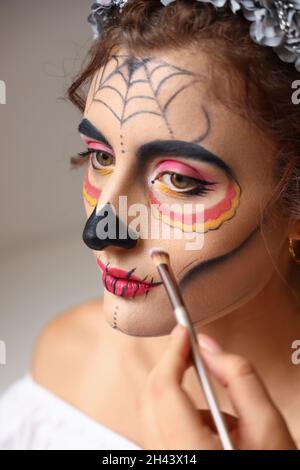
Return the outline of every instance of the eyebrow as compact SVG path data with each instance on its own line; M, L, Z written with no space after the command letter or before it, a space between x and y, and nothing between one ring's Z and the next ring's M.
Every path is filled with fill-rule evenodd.
M101 141L107 145L108 146L112 148L112 147L106 137L87 119L85 117L80 123L78 127L78 131L86 136L96 140Z
M200 145L179 140L156 140L142 145L138 151L138 157L142 165L161 155L175 157L179 157L207 163L216 166L225 172L230 178L237 179L234 171L226 162Z
M231 178L237 180L235 173L231 167L223 160L219 157L203 147L199 144L178 140L155 140L142 145L138 150L137 155L139 163L142 167L161 155L173 157L178 157L207 163L217 167L226 173ZM111 148L113 148L106 138L88 119L84 118L78 126L78 131L88 137L101 141Z

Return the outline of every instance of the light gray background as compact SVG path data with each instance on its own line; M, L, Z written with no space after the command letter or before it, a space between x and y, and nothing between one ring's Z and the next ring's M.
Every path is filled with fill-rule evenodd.
M72 79L81 66L92 40L92 32L86 20L91 4L91 0L0 0L0 79L6 81L7 99L6 105L0 104L1 167L0 174L1 223L0 228L0 339L6 343L6 365L0 365L0 391L26 371L29 366L32 349L38 333L47 322L64 309L102 293L101 280L92 253L82 242L81 237L85 220L81 192L82 170L70 170L69 157L84 148L76 130L82 115L64 97L66 90Z

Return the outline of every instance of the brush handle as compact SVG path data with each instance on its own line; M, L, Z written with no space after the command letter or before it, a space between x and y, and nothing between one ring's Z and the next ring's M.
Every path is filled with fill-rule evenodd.
M232 450L234 449L226 426L218 405L217 400L210 382L209 377L199 351L198 341L192 324L189 319L188 314L184 306L177 306L173 309L178 323L187 328L190 332L191 337L192 353L198 377L213 418L217 430L224 450Z

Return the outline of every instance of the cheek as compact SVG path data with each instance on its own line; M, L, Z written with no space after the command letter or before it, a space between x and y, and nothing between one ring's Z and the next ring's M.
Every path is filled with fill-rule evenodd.
M230 224L222 229L222 237L217 231L205 236L205 248L200 252L195 252L190 255L182 256L182 261L177 254L177 274L183 294L188 306L193 314L194 322L210 318L214 319L232 311L245 304L258 295L267 284L275 272L274 267L278 264L285 249L285 238L282 228L282 222L276 220L272 212L261 223L254 225L241 236L237 236L235 227L230 228Z
M238 184L234 181L229 181L223 195L216 201L209 202L206 197L198 200L197 204L203 204L203 209L192 211L187 207L192 205L186 197L186 209L183 203L176 204L178 209L171 208L171 204L161 201L159 195L152 190L149 194L149 199L154 217L174 228L178 228L184 232L191 232L204 233L208 231L217 229L226 221L232 218L235 214L240 202L241 190Z

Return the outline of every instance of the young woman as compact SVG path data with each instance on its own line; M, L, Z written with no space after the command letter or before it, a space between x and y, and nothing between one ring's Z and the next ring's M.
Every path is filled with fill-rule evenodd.
M100 1L94 4L90 19L98 36L92 48L90 62L69 89L70 99L83 111L78 130L87 150L71 160L74 165L84 167L83 194L87 217L82 239L94 253L104 287L103 297L78 306L56 317L38 339L30 373L13 385L2 397L0 443L3 448L194 449L220 448L220 444L212 429L206 404L189 355L190 347L187 333L181 326L170 336L176 322L148 250L157 246L167 250L197 332L205 361L211 373L222 411L228 422L236 449L292 449L300 446L300 369L298 352L300 333L299 251L300 229L300 107L293 98L293 85L300 77L300 8L297 0L284 9L276 2L246 2L130 0ZM156 221L169 230L169 236L155 238L148 228ZM188 250L186 234L194 235L199 244ZM134 223L136 206L144 213L140 226Z

